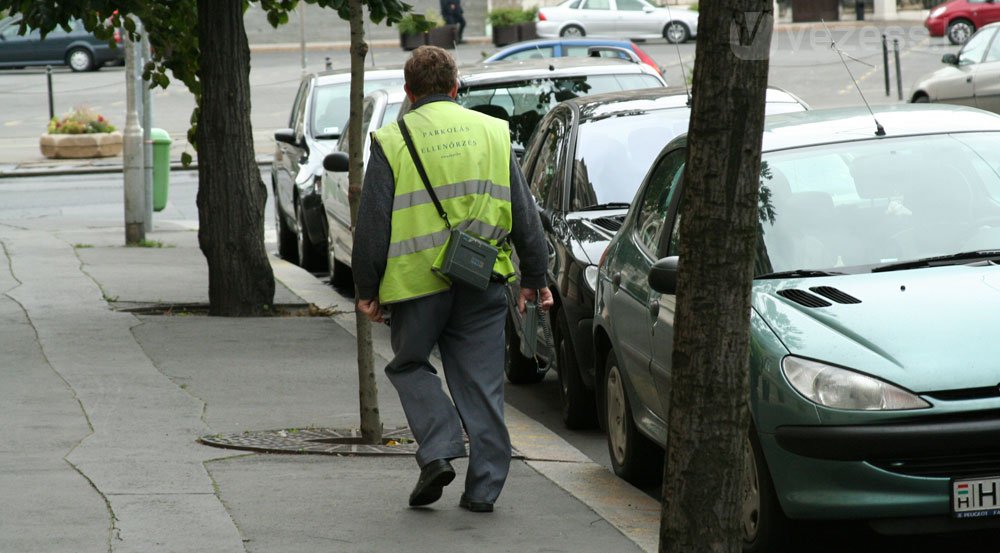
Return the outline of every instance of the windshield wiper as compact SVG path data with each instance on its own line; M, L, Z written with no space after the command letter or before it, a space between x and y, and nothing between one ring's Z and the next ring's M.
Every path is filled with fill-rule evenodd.
M975 250L971 251L947 255L922 258L900 262L895 262L875 267L871 269L872 273L927 267L956 265L966 261L981 260L995 258L1000 258L1000 250Z
M592 211L612 209L626 209L630 207L630 204L625 202L608 202L589 206L578 209L578 211Z
M795 270L782 271L763 274L755 277L755 279L772 279L795 278L804 278L842 275L846 273L840 272L806 269L793 269Z

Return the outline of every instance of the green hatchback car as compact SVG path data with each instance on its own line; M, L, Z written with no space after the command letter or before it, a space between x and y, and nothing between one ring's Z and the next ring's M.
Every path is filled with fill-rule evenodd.
M758 247L752 291L750 405L753 424L747 443L753 462L745 489L744 551L779 551L787 519L864 519L879 532L896 534L978 529L1000 525L1000 211L1000 116L954 105L880 107L875 114L886 134L876 137L876 123L865 109L820 110L768 117L763 143ZM683 195L686 136L669 143L654 162L601 265L596 294L594 340L602 405L613 467L619 475L638 483L658 469L656 453L666 442L678 241L678 205Z

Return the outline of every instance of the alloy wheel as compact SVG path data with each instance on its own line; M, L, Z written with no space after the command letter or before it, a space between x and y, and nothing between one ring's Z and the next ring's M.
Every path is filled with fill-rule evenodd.
M742 522L744 541L749 543L756 540L759 529L761 509L760 483L758 478L756 458L748 438L745 444L745 454L748 464L745 475L743 489Z
M73 71L80 72L89 70L92 67L93 59L90 53L83 49L78 48L72 51L69 55L68 60L68 64Z
M561 36L565 37L576 38L584 36L583 30L576 26L569 26L562 31Z
M683 25L675 22L668 25L666 33L666 39L671 43L681 43L685 41L687 37L687 31Z
M966 43L973 33L973 29L971 24L964 21L959 21L950 25L948 29L948 39L954 44L958 45Z
M619 466L624 465L626 461L627 437L626 405L621 376L618 366L612 366L607 377L606 403L607 413L607 433L612 452Z

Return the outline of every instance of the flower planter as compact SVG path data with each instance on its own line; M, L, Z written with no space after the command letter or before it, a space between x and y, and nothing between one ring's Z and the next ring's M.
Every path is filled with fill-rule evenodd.
M500 27L494 26L492 30L492 34L493 44L497 46L505 46L519 41L518 36L519 34L517 25L512 25L510 26L504 26Z
M427 40L426 44L446 49L454 49L457 38L457 27L453 25L446 25L444 26L436 27L429 30L426 34Z
M426 33L417 33L415 34L400 34L400 45L403 50L409 51L426 44Z
M91 158L116 156L122 152L122 132L115 131L111 133L67 134L52 134L46 133L41 135L39 143L42 155L51 158Z
M534 21L522 23L517 25L518 35L518 40L521 41L531 40L539 38L536 29L536 25Z

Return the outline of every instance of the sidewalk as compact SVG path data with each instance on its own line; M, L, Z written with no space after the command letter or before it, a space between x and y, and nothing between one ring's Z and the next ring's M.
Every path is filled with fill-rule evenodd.
M352 305L320 280L292 265L272 257L277 282L276 302L293 311L311 302L332 315L231 319L204 316L189 306L207 303L207 271L194 229L161 220L146 238L163 243L163 248L124 248L121 223L56 217L0 222L0 402L5 408L0 457L0 552L19 552L343 552L656 551L659 505L588 459L544 427L510 407L507 413L514 448L524 457L514 461L508 483L492 515L471 514L457 507L462 478L446 488L444 498L429 509L409 509L405 502L418 472L412 456L354 456L266 454L210 447L196 442L199 437L225 433L315 427L353 429L359 422ZM406 425L395 392L379 369L377 373L382 420L386 430ZM377 366L384 366L388 350L385 327L376 331ZM151 314L149 307L175 306L169 314ZM466 463L455 463L461 478Z

